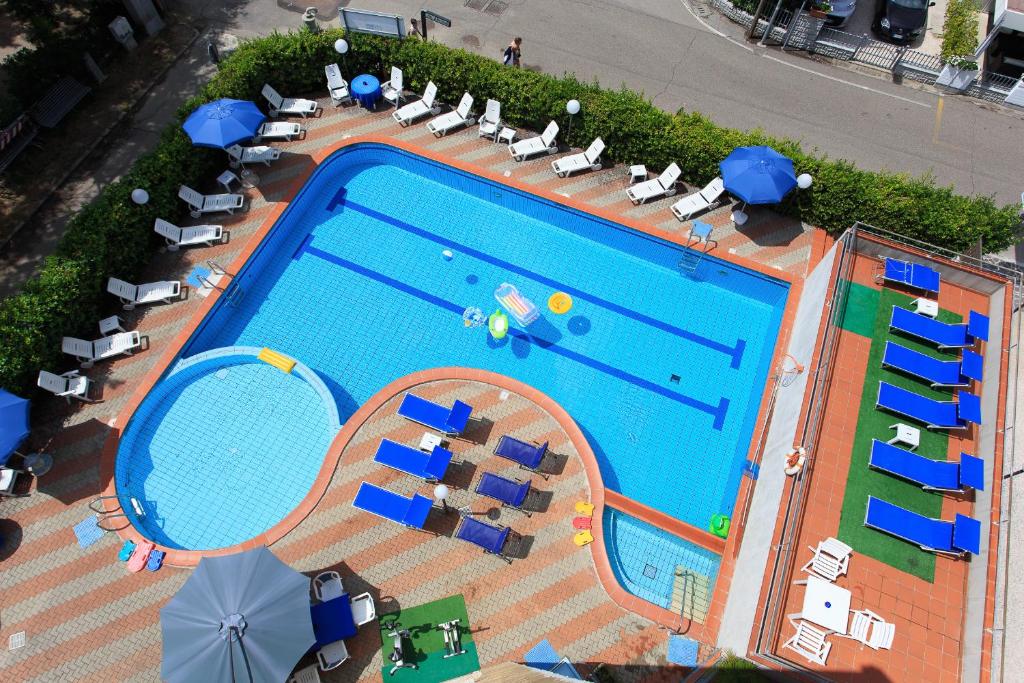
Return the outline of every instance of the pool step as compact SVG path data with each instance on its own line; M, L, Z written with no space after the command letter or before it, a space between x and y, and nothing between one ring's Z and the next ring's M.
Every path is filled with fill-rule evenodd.
M685 617L699 623L704 623L706 618L711 599L711 583L709 577L696 572L682 565L676 565L670 605L669 609L675 613L681 613Z
M258 353L258 359L271 365L281 370L286 373L291 373L296 364L296 361L281 353L265 347Z

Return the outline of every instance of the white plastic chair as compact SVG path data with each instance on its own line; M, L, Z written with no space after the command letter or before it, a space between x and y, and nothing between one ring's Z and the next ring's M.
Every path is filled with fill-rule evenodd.
M891 648L895 632L895 624L887 622L882 618L868 609L862 610L853 610L848 634L844 636L862 643L875 650Z
M212 246L213 242L221 240L223 235L223 227L219 225L206 225L190 226L183 228L157 217L154 227L155 232L165 238L169 250L174 251L183 246L189 246L201 244Z
M147 304L159 302L170 303L171 299L180 296L181 281L160 281L136 285L112 277L108 279L107 291L119 297L125 310L132 310L137 304Z
M186 185L180 185L178 197L187 203L190 208L191 217L197 218L203 213L225 211L232 215L234 210L243 206L244 198L241 194L226 194L204 195Z
M431 120L427 122L426 127L437 137L441 137L451 130L464 126L472 126L476 119L470 114L474 99L467 91L463 96L457 109Z
M287 683L320 683L321 680L318 672L317 664L313 664L296 671L288 678Z
M592 143L585 152L572 155L553 161L551 165L554 172L560 177L566 177L574 172L587 169L598 170L602 167L600 157L605 148L603 140L598 136Z
M317 651L317 657L321 671L327 671L336 668L349 658L349 654L346 646L344 640L338 640L324 646Z
M0 496L17 497L25 497L29 495L28 493L15 493L14 490L17 480L18 475L24 473L24 470L5 467L0 467Z
M270 146L262 145L251 147L243 147L236 144L225 149L231 160L231 164L233 168L237 168L238 166L253 163L262 163L269 167L272 161L275 161L280 158L281 150Z
M384 99L394 105L397 109L400 105L402 100L403 86L403 73L400 68L393 66L391 69L391 79L381 85L381 92Z
M716 206L725 189L723 180L719 177L713 180L704 188L681 199L670 208L679 221L689 220L693 215Z
M405 105L393 112L393 118L403 127L428 114L435 115L439 112L439 108L435 104L435 100L437 91L437 87L431 80L426 87L422 98L416 101Z
M672 162L658 178L638 183L627 188L626 193L631 202L638 205L648 200L664 196L673 196L676 192L676 184L681 174L681 170L677 164Z
M132 351L138 349L141 345L141 335L136 331L105 336L92 342L72 337L64 337L62 341L62 351L77 358L83 368L91 367L95 361L107 359L120 355L132 355Z
M298 114L304 118L308 115L315 113L317 108L317 101L298 98L283 98L270 84L265 84L262 90L262 94L268 102L270 117L276 117L281 114L290 115Z
M831 648L831 643L827 642L826 632L811 625L806 621L794 622L791 616L790 620L796 629L796 633L787 641L783 644L783 648L787 648L799 654L811 662L824 666Z
M300 124L289 122L264 122L259 128L256 135L253 139L253 143L258 143L263 139L283 139L290 142L293 136L298 137L302 131Z
M38 374L37 386L69 401L72 397L87 402L94 402L88 397L90 381L87 377L81 376L77 370L70 371L59 375L42 370Z
M849 560L852 553L852 548L846 544L834 538L830 537L818 543L818 547L807 546L814 553L811 559L802 567L802 571L815 574L829 581L835 582L838 577L847 573Z
M352 98L349 89L348 84L342 76L337 63L333 63L325 66L325 72L329 93L333 103L336 107L346 101L351 102Z
M351 609L354 621L357 626L361 626L371 622L376 618L375 605L373 600L369 593L364 593L351 599Z
M541 135L511 143L508 148L511 155L515 161L520 162L536 154L556 152L558 148L555 141L560 128L555 121L551 121Z
M489 137L496 141L498 132L501 126L501 105L499 101L488 99L486 105L485 111L479 122L478 135L481 137Z
M324 602L341 597L344 592L342 581L340 575L334 571L325 571L316 576L313 580L313 588L315 597L322 602Z

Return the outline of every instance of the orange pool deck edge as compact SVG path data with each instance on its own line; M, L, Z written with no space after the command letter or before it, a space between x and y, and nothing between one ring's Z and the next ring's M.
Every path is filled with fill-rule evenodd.
M299 525L314 509L327 490L345 446L368 417L391 397L417 384L440 379L463 379L487 382L522 395L548 411L567 432L581 456L594 503L594 541L591 545L597 573L607 593L619 606L676 631L684 626L684 618L625 591L615 579L604 543L602 516L606 496L595 455L569 414L547 395L517 380L488 371L466 368L439 368L413 373L386 385L346 421L330 445L310 491L290 513L267 531L239 544L213 550L194 551L156 546L167 553L164 562L170 566L187 567L197 565L203 556L223 556L275 543ZM540 188L534 187L385 135L373 134L349 137L312 154L315 167L288 182L285 197L273 207L229 268L237 274L266 238L299 191L328 157L340 149L362 143L374 143L393 147L637 231L686 247L684 237ZM137 409L223 294L215 288L201 303L189 321L170 342L154 366L142 378L118 414L103 445L99 468L104 496L116 496L115 465L121 433ZM721 555L721 564L703 630L712 640L716 635L743 530L735 527L725 541L678 521L640 504L609 490L616 507ZM713 256L787 284L789 289L770 367L774 369L783 358L802 289L803 279L736 255L710 249ZM773 384L765 382L754 433L762 426ZM733 513L748 494L753 482L746 476L741 478ZM120 539L148 540L131 524L117 532ZM116 498L104 500L105 511L116 511ZM756 452L757 443L752 442L748 458Z

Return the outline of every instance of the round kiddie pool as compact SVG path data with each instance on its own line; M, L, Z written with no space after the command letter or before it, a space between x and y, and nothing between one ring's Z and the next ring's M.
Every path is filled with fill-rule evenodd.
M115 480L119 502L137 529L155 542L174 549L210 550L244 542L268 530L290 513L309 492L329 446L340 427L338 409L328 387L308 366L256 347L229 347L215 349L181 360L150 392L126 427L117 452Z

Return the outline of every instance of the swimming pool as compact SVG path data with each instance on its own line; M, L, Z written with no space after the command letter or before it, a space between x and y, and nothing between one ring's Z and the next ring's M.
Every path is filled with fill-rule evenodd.
M327 384L343 421L387 383L412 372L438 366L476 367L498 372L530 384L559 402L578 423L596 454L605 486L704 530L714 513L731 514L788 292L788 283L706 256L692 274L679 269L683 248L384 145L364 143L343 149L322 163L235 280L234 306L220 301L185 346L183 356L229 346L267 346L305 362ZM543 310L541 318L525 329L513 322L508 337L496 343L485 327L465 328L462 311L473 305L488 313L496 309L495 287L510 282ZM555 291L569 292L574 301L572 311L559 317L544 305Z

